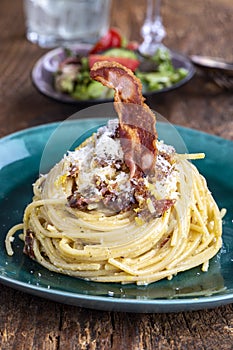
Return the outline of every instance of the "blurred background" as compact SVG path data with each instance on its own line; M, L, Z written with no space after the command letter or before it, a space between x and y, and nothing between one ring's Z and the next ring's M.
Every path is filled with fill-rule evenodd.
M25 23L22 0L9 1L1 0L0 7L0 85L1 89L0 96L0 136L31 126L64 119L85 106L77 104L67 104L50 99L40 94L32 84L31 72L38 59L50 50L43 48L26 40ZM184 0L173 1L169 0L162 0L161 14L167 34L163 41L165 45L172 49L188 56L198 54L219 57L233 63L232 25L233 21L233 2L229 0L198 0L191 2ZM152 96L147 99L147 103L170 121L181 125L194 127L232 139L232 128L233 111L232 93L221 89L201 74L195 74L194 78L186 85L176 90L164 94ZM146 13L146 1L140 0L112 0L110 15L110 26L117 27L128 40L143 41L140 32Z

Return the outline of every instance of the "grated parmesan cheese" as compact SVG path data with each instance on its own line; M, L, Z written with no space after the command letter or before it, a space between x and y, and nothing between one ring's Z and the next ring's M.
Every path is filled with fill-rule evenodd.
M79 193L84 196L89 196L101 197L101 192L97 187L103 182L119 194L125 193L130 196L133 190L129 172L122 171L120 167L112 166L115 162L124 162L124 155L121 147L120 140L114 137L118 124L118 120L110 120L107 125L98 129L97 133L93 135L90 141L85 146L78 148L74 151L69 151L65 157L67 164L77 167L78 171L78 175L75 179ZM162 140L157 142L158 155L156 161L156 170L161 176L151 183L147 176L144 179L144 183L151 193L157 199L168 198L173 199L177 199L177 181L178 173L175 163L169 162L169 157L173 155L175 151L173 147L165 144ZM152 214L155 209L152 202L147 202L148 208ZM67 166L63 169L67 177Z

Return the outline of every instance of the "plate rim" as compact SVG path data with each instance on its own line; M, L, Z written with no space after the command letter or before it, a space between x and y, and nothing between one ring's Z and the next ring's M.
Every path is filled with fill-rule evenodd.
M166 313L175 312L173 313L207 309L225 305L233 302L233 294L227 294L196 297L179 299L178 298L168 299L170 298L162 299L163 298L155 299L132 299L107 296L92 295L88 295L66 291L64 292L60 290L45 288L45 287L28 284L17 280L15 282L11 279L0 275L0 283L31 295L37 296L65 304L88 308L97 310L108 311L143 313Z
M200 310L204 308L211 308L227 304L233 302L233 292L220 294L214 294L210 296L176 298L171 299L167 298L149 299L135 299L106 296L92 295L88 295L55 289L49 289L45 287L30 284L14 278L4 276L0 274L0 283L27 293L59 302L98 310L146 313L157 312L161 313L174 312L178 312L194 310ZM35 132L40 132L43 130L50 132L52 132L61 124L65 121L55 122L38 125L17 131L5 136L0 139L0 146L10 139L19 138L23 137ZM200 134L217 142L225 142L233 147L233 141L222 137L192 128L180 126L176 124L172 124L178 131L182 130L186 133L194 135L196 134ZM81 124L85 121L97 121L101 124L105 119L106 121L110 118L79 118L81 119L70 120L64 122ZM164 122L159 122L157 123L161 124Z
M101 122L105 120L106 121L113 118L103 117L98 117L94 118L92 117L89 117L85 118L81 118L68 120L64 120L45 123L32 126L14 131L1 137L0 138L0 144L6 140L11 138L18 137L29 132L34 132L40 129L47 129L55 127L57 127L61 124L64 123L81 122L79 123L96 120ZM191 127L180 125L182 124L171 123L168 121L170 125L174 126L179 132L179 129L184 130L189 133L193 133L202 134L203 136L212 138L221 141L229 143L233 145L233 140L225 138L221 136ZM165 122L159 121L157 121L156 124L165 124ZM152 109L152 111L157 113L157 112ZM80 111L76 112L79 113Z

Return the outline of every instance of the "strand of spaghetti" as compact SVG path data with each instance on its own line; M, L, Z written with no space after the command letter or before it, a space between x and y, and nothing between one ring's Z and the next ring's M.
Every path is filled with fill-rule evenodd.
M195 175L194 190L194 192L196 200L196 206L197 206L200 213L204 220L208 217L207 210L208 207L206 202L207 198L207 188L205 179L201 176L198 176L198 175L195 168L193 166L193 170Z
M164 244L162 248L154 249L153 252L154 252L151 257L149 254L151 253L151 251L147 253L149 255L143 254L145 255L133 258L126 258L125 260L128 266L134 266L138 269L142 269L145 265L145 263L148 264L153 264L155 265L165 258L167 255L170 249L170 245L168 240L166 243L167 244ZM148 256L148 261L146 258Z
M66 199L64 198L60 199L43 199L31 202L26 208L24 214L24 218L25 222L27 220L29 215L32 210L33 209L40 206L45 206L49 204L51 205L55 205L64 204L66 203Z
M129 257L133 256L137 256L142 254L142 252L147 251L160 239L164 232L166 228L166 220L163 225L159 225L159 229L155 230L151 230L151 224L145 229L144 234L139 240L133 241L126 244L119 244L110 248L99 245L89 246L85 246L85 250L80 250L74 249L70 247L67 240L63 238L60 243L61 249L69 256L84 257L87 259L92 259L101 255L106 258L113 257L121 256L125 254ZM169 213L165 215L169 218Z
M135 265L133 269L123 263L118 261L115 259L109 259L109 261L108 262L119 268L120 268L124 271L130 273L130 274L139 276L142 275L146 275L153 274L162 270L163 270L162 266L155 265L153 259L148 261L146 265L142 266L141 265L140 271ZM179 263L179 260L183 260L184 259L191 254L196 248L199 243L198 239L195 240L189 248L187 246L187 251L178 259L174 261L168 258L165 263L166 267L164 269L165 270L169 271L173 267ZM169 261L173 261L170 263L169 265ZM172 250L170 253L173 254Z
M200 242L201 237L193 237L192 241L187 242L186 248L184 252L178 257L172 261L168 264L167 263L166 269L169 270L173 267L177 266L181 261L183 261L188 260L189 256L195 256L196 254L196 250Z
M193 213L194 211L195 218L197 222L202 228L202 240L204 241L208 239L209 233L207 228L204 222L204 220L201 215L196 206L195 203L193 203L192 207Z
M5 239L6 250L8 255L11 256L15 253L14 252L12 248L11 244L14 238L14 234L18 231L20 231L24 229L24 224L18 224L14 226L9 230Z
M175 155L177 156L177 158L184 160L194 160L201 159L205 158L205 153L187 153L183 154L179 154Z
M57 249L55 249L51 241L51 240L46 239L45 244L46 249L46 253L48 256L51 263L57 267L66 269L67 270L76 271L76 270L80 271L93 270L99 270L101 265L99 263L81 262L75 263L71 261L67 262L66 260L61 259L61 255Z

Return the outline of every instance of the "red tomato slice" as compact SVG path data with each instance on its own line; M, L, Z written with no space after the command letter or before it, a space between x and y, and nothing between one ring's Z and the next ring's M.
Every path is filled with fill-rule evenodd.
M134 51L138 49L139 43L136 41L131 41L127 44L126 48L130 50Z
M95 63L99 61L106 61L115 62L119 63L133 71L135 71L139 65L139 60L130 58L120 57L114 57L101 55L95 54L89 56L89 65L91 69L94 64Z
M94 47L90 50L90 54L92 54L100 52L108 49L109 48L117 47L121 47L122 43L122 38L120 34L116 29L112 28L93 46Z

